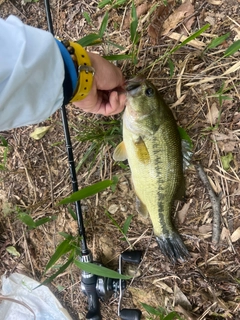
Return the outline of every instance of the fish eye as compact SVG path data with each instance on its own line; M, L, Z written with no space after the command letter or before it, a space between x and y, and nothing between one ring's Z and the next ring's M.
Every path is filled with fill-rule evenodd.
M146 96L151 97L154 95L154 89L150 87L148 87L145 91Z

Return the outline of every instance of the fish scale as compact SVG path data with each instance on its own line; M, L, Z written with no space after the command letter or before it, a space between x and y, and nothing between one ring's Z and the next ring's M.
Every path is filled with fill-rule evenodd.
M173 226L171 216L174 200L183 195L184 182L183 169L183 160L181 148L181 141L176 122L171 111L162 99L154 85L147 80L135 80L129 82L127 89L127 98L126 107L123 118L123 142L116 149L114 153L114 160L120 160L128 159L129 164L132 176L132 180L137 198L137 202L139 206L138 211L143 214L149 213L150 218L152 222L155 236L162 252L174 262L177 260L183 260L188 256L188 252L178 233Z

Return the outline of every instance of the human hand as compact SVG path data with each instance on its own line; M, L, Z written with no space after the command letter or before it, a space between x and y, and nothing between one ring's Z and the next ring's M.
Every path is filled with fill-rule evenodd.
M89 57L91 61L92 66L95 70L95 73L92 87L87 97L80 101L74 102L74 106L75 105L84 111L97 114L102 114L106 116L113 115L119 113L124 109L126 97L123 88L124 82L124 78L120 69L100 56L96 54L88 52Z

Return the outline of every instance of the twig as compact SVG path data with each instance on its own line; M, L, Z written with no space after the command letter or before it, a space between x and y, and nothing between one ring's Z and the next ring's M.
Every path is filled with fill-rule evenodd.
M204 170L202 166L198 164L195 166L200 178L202 181L205 187L207 188L212 206L213 212L213 219L212 238L212 242L215 246L219 243L220 237L220 219L221 221L220 207L221 193L217 195L215 193Z

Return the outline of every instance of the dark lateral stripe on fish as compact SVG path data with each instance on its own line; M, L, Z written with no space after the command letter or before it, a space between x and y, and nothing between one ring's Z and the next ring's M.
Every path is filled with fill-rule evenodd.
M162 230L162 232L165 236L169 236L169 230L165 220L164 211L164 197L160 196L162 195L162 191L161 187L165 180L161 179L161 173L160 168L163 163L162 163L160 155L158 152L156 152L156 156L154 160L154 164L153 164L159 178L158 181L158 189L157 191L159 196L158 197L158 210L159 222L161 226ZM153 139L153 152L159 148L159 143L157 139Z

